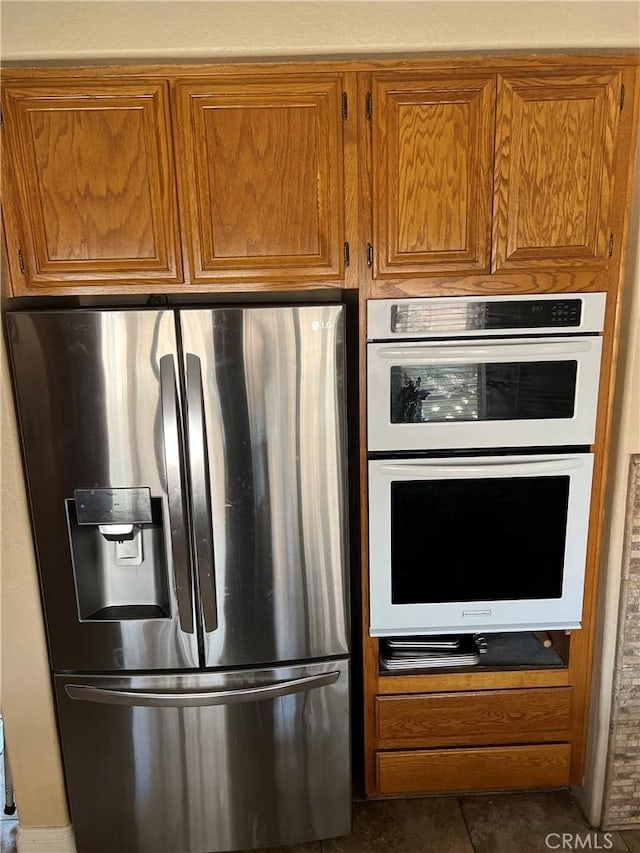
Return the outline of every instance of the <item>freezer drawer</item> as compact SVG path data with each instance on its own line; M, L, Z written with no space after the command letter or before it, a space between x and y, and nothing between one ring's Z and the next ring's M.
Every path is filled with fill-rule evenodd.
M91 677L55 676L55 684L71 813L78 853L200 853L288 844L341 835L350 832L351 789L349 717L349 662L345 658L300 666L175 676Z

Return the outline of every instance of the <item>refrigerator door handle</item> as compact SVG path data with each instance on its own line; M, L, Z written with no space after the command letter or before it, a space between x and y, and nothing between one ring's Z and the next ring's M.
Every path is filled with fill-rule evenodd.
M173 354L160 357L160 372L162 423L167 489L171 534L171 547L173 560L175 588L180 626L184 633L194 634L192 587L189 558L189 545L184 498L182 489L181 438L176 377Z
M133 706L166 707L194 707L223 705L262 701L302 692L332 684L338 680L340 674L337 670L331 672L247 688L217 691L161 693L101 688L89 686L69 684L65 686L65 690L70 699L107 704Z
M191 353L186 353L186 386L187 406L188 452L191 495L191 507L195 552L195 560L197 569L205 632L215 631L218 627L213 545L212 517L205 421L201 364L199 358Z

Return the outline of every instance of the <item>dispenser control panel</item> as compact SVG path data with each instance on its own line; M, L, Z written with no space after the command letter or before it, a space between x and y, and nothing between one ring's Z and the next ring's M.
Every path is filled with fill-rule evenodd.
M104 525L143 524L152 522L152 512L150 488L122 488L78 489L74 491L75 505L78 524Z

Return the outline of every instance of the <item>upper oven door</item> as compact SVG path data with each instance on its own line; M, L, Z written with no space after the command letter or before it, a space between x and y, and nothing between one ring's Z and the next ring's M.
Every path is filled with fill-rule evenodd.
M562 338L371 343L367 347L368 451L386 451L531 446L590 445L594 438L602 342L598 336L577 336Z

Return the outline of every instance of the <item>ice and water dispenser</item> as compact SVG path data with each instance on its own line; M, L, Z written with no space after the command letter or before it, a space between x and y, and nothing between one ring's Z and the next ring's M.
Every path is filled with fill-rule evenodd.
M166 556L161 499L151 497L149 488L98 488L75 490L73 499L65 500L79 615L80 620L118 620L168 618L170 614Z

